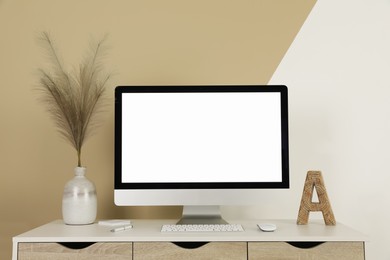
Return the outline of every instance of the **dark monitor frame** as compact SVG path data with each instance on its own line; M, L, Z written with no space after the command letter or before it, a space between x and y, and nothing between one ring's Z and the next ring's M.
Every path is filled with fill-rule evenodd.
M115 88L115 159L115 182L114 180L115 189L141 189L145 190L152 189L285 189L289 188L289 158L288 113L288 90L286 86L282 85L230 85L194 86L119 86ZM214 182L210 183L206 182L172 183L126 183L122 182L121 170L122 158L122 93L190 93L193 92L279 92L281 95L281 121L282 145L281 149L282 157L282 182Z

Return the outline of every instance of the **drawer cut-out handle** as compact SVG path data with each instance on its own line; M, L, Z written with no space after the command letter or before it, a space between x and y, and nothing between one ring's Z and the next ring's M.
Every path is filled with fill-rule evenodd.
M86 248L96 243L94 242L59 242L57 243L67 248L77 250Z
M171 242L174 244L179 247L186 249L196 249L201 247L209 243L210 242Z
M314 241L312 242L286 242L289 244L294 247L302 249L308 249L316 247L324 243L325 242Z

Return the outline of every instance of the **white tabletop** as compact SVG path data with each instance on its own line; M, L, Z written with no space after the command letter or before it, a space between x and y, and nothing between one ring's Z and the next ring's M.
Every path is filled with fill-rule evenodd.
M366 241L366 236L359 232L339 223L335 226L326 226L323 221L310 221L308 225L297 225L295 220L227 220L233 224L240 224L244 227L244 232L190 232L160 233L162 224L175 224L177 220L158 219L160 220L132 220L133 228L128 230L117 232L111 232L112 227L102 226L96 223L89 225L73 226L64 224L61 220L57 220L14 237L14 248L18 242L123 242L160 241L234 241L284 241L288 242L295 241L299 242L312 241ZM258 229L256 223L272 223L277 225L277 230L273 232L263 232Z

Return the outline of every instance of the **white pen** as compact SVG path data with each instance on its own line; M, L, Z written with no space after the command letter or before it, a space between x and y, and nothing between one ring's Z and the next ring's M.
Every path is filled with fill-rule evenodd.
M132 228L132 225L125 225L127 226L123 226L115 228L110 230L111 232L115 232L127 230Z

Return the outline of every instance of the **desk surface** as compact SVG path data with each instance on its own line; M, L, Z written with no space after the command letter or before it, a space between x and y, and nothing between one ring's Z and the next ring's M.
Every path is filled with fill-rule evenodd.
M327 226L321 221L312 221L307 225L297 225L295 220L227 220L233 224L241 224L245 231L243 232L209 232L161 233L160 231L162 224L173 224L177 220L158 219L160 220L132 220L133 228L129 230L117 232L110 232L111 227L103 226L96 224L76 226L65 225L60 219L13 237L14 248L18 242L117 242L174 241L178 242L183 241L271 241L301 242L310 241L367 241L366 236L359 232L344 225L339 223L335 226ZM273 232L263 232L258 229L256 223L273 223L277 225L277 230Z

